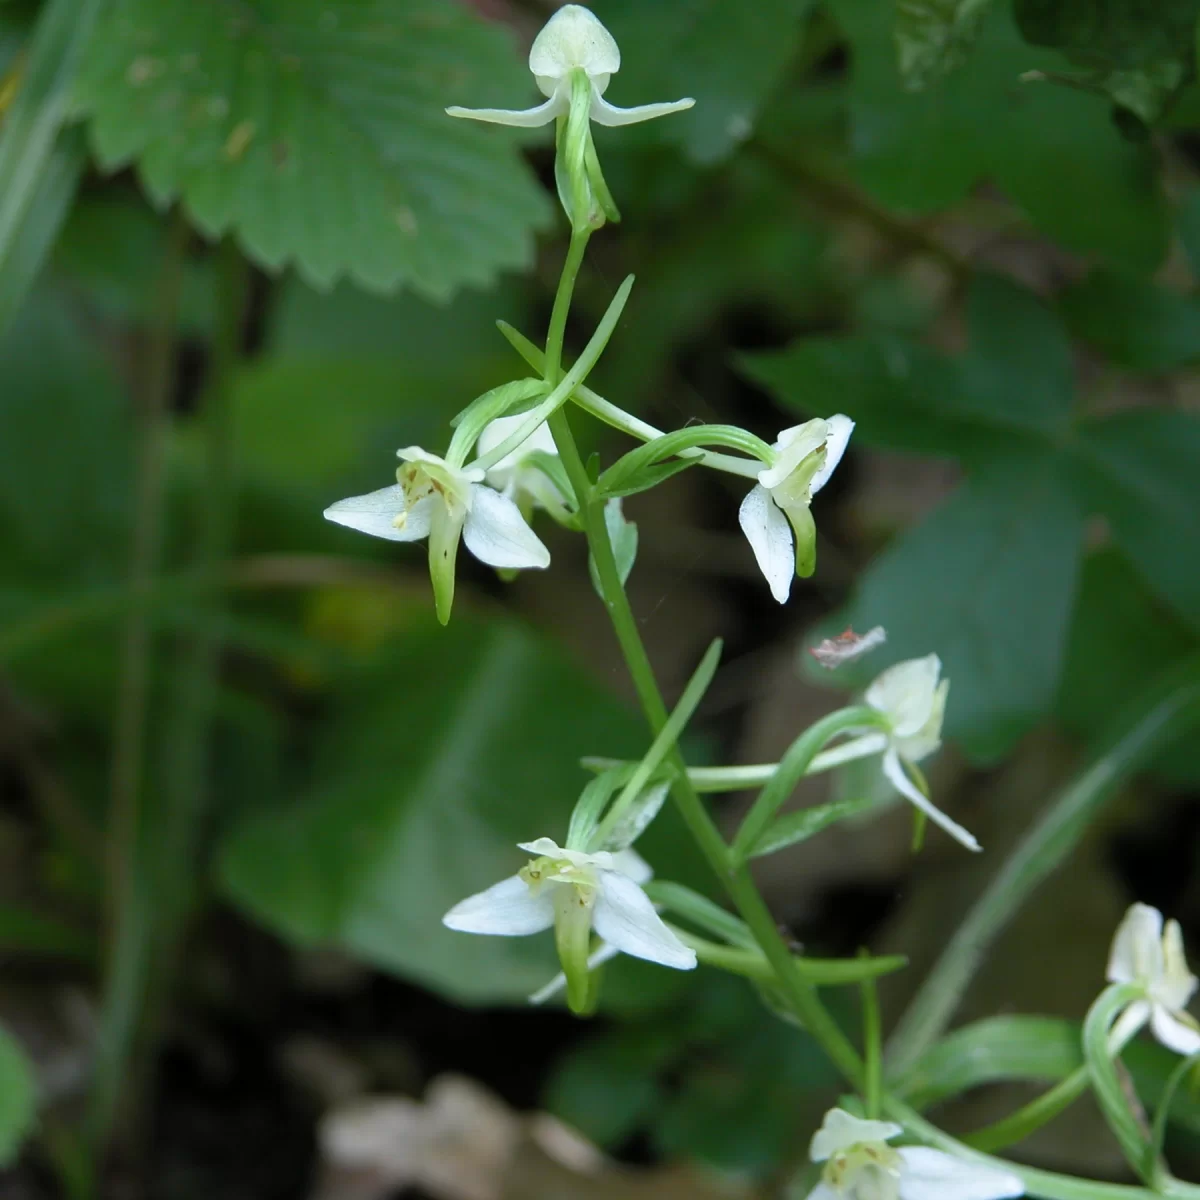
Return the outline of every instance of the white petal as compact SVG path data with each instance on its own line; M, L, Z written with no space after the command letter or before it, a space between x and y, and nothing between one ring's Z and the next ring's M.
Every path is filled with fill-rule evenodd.
M867 689L864 695L867 704L888 716L892 723L893 733L900 738L910 737L921 733L927 725L934 710L941 665L938 655L932 653L922 658L903 661L883 671Z
M1143 1000L1138 1000L1128 1005L1111 1027L1107 1042L1109 1052L1115 1056L1135 1036L1150 1019L1153 1005Z
M503 490L523 461L532 453L539 452L557 456L557 448L547 424L543 422L521 443L487 469L487 481L498 490ZM514 434L527 420L528 414L523 413L515 416L496 418L484 427L477 440L476 453L482 458Z
M810 1157L813 1162L824 1161L840 1151L861 1142L884 1142L902 1133L902 1127L894 1123L861 1119L838 1107L834 1107L826 1112L821 1128L815 1133L810 1144Z
M695 102L693 98L686 98L671 102L656 103L628 108L614 106L604 99L599 90L594 87L592 97L590 113L591 118L596 124L609 127L622 126L638 123L692 108Z
M601 873L593 917L593 928L598 936L624 953L678 969L693 969L697 962L695 952L684 945L659 917L648 897L632 879L615 870Z
M624 875L640 886L651 880L654 874L653 869L648 862L633 850L627 848L613 853L613 869Z
M759 484L748 493L740 506L739 523L751 547L758 565L769 585L774 599L781 604L787 601L796 566L792 530L786 516L775 504L766 488Z
M529 67L534 76L561 79L573 68L582 67L589 76L608 76L619 70L621 60L617 42L596 16L588 8L575 4L569 4L559 8L535 38L530 50Z
M1159 910L1144 904L1136 903L1128 909L1114 936L1107 969L1107 979L1111 982L1149 984L1158 980L1163 971L1161 935L1164 918Z
M842 458L855 425L853 420L842 414L836 414L827 419L829 433L825 443L826 455L824 463L810 483L810 496L814 495L824 486L835 470Z
M669 783L654 784L643 790L621 816L605 843L605 849L620 853L637 840L658 814L662 807L669 790ZM644 878L637 881L644 882Z
M457 106L446 107L445 111L449 116L509 126L529 128L542 126L567 112L569 105L560 94L557 92L542 104L525 110L474 109Z
M537 933L550 928L554 922L554 905L552 896L547 889L536 895L519 876L514 875L456 904L443 918L443 924L452 929L462 932L506 936L521 936Z
M1022 1180L1014 1174L988 1165L976 1163L944 1152L924 1147L904 1147L898 1151L903 1163L899 1182L900 1200L1001 1200L1024 1195L1025 1189Z
M426 496L408 509L403 526L397 526L395 520L398 515L406 512L406 503L403 489L398 484L366 494L338 501L323 512L326 519L355 530L393 541L408 542L422 539L429 534L433 511L438 502L436 496Z
M1188 969L1181 931L1178 921L1173 919L1166 922L1162 938L1164 966L1162 979L1154 990L1155 999L1171 1010L1181 1010L1186 1006L1197 987L1197 979Z
M894 750L890 750L883 756L882 765L884 774L897 790L933 821L968 849L979 852L982 848L971 833L948 817L929 800L913 783L905 771Z
M485 486L474 484L471 488L471 505L463 530L463 539L469 551L478 559L488 565L500 568L546 568L550 561L549 552L525 521L515 503L509 498Z
M829 434L829 424L821 418L816 418L797 426L790 427L780 432L772 447L777 453L775 466L759 472L757 481L769 489L776 488L791 476L802 461L819 450L826 444Z
M1168 1048L1186 1057L1190 1057L1200 1051L1200 1031L1195 1026L1184 1021L1176 1014L1169 1011L1162 1005L1154 1005L1151 1017L1151 1029L1158 1041Z
M529 997L529 1003L534 1004L541 1004L566 988L566 977L564 973L560 972L543 987ZM617 948L602 941L598 948L587 959L588 970L592 970L616 957L620 952Z
M845 1200L845 1196L822 1181L808 1194L806 1200Z
M554 840L547 837L541 837L528 843L517 843L518 848L537 856L545 856L559 858L564 856L564 850Z

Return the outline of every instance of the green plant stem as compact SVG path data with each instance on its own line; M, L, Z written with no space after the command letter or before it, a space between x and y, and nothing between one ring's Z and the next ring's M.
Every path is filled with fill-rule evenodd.
M110 776L110 802L106 848L108 880L109 938L95 1067L86 1130L94 1180L97 1157L112 1128L128 1061L132 1055L148 957L149 907L138 849L142 833L142 801L152 647L151 599L160 557L164 523L166 466L176 322L188 228L180 215L176 217L161 270L155 308L157 319L151 334L140 398L139 448L126 627L123 638Z
M769 964L787 1006L829 1056L849 1084L860 1091L867 1086L866 1068L856 1050L821 1002L813 986L798 974L791 952L745 865L734 867L728 847L693 786L681 754L676 746L666 758L674 770L671 793L684 821ZM566 409L559 408L547 421L573 490L598 577L602 597L645 716L654 736L661 732L669 716L625 592L603 518L603 511L575 442ZM1029 1194L1052 1200L1150 1200L1158 1194L1144 1188L1085 1180L1016 1165L981 1154L937 1129L913 1109L883 1090L879 1098L880 1108L922 1141L960 1157L1019 1174ZM583 233L574 239L555 302L548 345L560 345L571 293L582 257ZM1200 1191L1170 1179L1164 1194L1191 1197ZM555 384L561 369L561 349L547 379ZM1180 706L1177 700L1171 711L1177 717ZM546 359L548 367L556 358L548 353Z
M945 1028L988 946L1038 885L1070 854L1100 809L1121 782L1164 745L1200 719L1200 656L1193 656L1170 669L1127 709L1086 769L1060 795L1018 845L961 924L900 1021L888 1045L888 1069L895 1077L911 1067Z
M1086 1066L1081 1066L1035 1099L1009 1115L963 1137L964 1143L977 1150L993 1152L1020 1142L1061 1113L1089 1088L1089 1075Z

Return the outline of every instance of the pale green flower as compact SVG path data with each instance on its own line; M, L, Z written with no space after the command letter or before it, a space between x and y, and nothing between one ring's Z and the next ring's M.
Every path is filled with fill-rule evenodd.
M695 100L687 98L672 102L649 104L627 109L611 105L603 96L611 78L620 68L620 51L614 38L590 10L580 5L568 4L559 9L536 36L530 52L529 65L539 89L548 99L543 103L527 110L472 109L455 106L446 108L448 115L505 125L527 127L541 126L569 112L571 97L571 77L574 71L584 71L590 84L590 119L599 125L620 126L644 121L691 108Z

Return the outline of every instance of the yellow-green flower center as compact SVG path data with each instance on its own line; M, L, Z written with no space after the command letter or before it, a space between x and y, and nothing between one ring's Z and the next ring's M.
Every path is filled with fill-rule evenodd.
M854 1200L898 1200L901 1159L897 1151L883 1142L864 1142L855 1144L832 1155L826 1163L823 1173L823 1181L841 1196Z

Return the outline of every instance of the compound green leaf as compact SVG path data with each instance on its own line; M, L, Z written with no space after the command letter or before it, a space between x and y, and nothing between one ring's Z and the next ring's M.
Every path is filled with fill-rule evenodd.
M1062 313L1076 335L1091 342L1115 363L1138 371L1168 371L1200 360L1200 303L1130 273L1099 269L1059 296Z
M1140 270L1158 264L1168 245L1168 215L1150 147L1126 141L1111 121L1105 100L1071 88L1020 82L1021 74L1036 69L1059 74L1069 65L1057 52L1029 48L1020 38L1005 5L992 5L983 21L968 70L953 73L917 94L906 90L895 60L891 6L872 0L831 0L831 10L849 38L853 65L851 146L861 182L890 208L937 212L962 200L979 181L992 180L1045 232L1070 249L1099 253L1111 262Z
M1028 42L1062 51L1073 62L1089 70L1093 82L1148 123L1157 119L1168 99L1193 73L1195 27L1200 11L1200 0L1160 0L1150 5L1141 0L1017 0L1014 9L1017 25Z
M856 673L864 680L890 662L937 652L951 684L945 731L977 759L995 760L1050 709L1056 693L1074 596L1083 535L1083 514L1052 452L1000 457L978 472L924 522L902 536L867 569L848 611L837 616L838 627L868 628L881 622L888 628L887 659L873 660Z
M970 342L967 354L952 359L896 334L802 339L783 351L743 358L749 373L787 406L810 416L841 409L858 421L857 438L897 450L962 458L971 463L985 462L1002 453L1035 450L1064 433L1073 403L1073 373L1070 346L1058 320L1036 296L1008 280L982 273L973 280L968 299Z
M36 1084L32 1067L18 1043L0 1027L0 1167L6 1167L14 1161L22 1143L32 1128L36 1115Z
M1081 495L1092 507L1108 516L1115 540L1138 569L1153 591L1193 627L1200 629L1200 556L1195 553L1197 515L1200 511L1200 419L1192 413L1161 411L1129 411L1081 428L1075 447Z
M233 229L254 259L273 270L294 263L308 281L326 288L343 274L374 290L393 290L404 283L429 297L444 298L463 284L485 284L501 269L529 263L533 229L549 212L547 201L503 134L445 117L443 106L520 93L529 83L509 40L451 0L358 0L332 5L322 0L114 0L93 37L78 83L77 107L91 118L91 140L101 164L112 170L135 162L147 191L161 205L181 196L197 224L213 237Z

